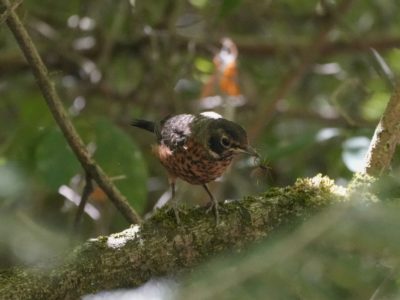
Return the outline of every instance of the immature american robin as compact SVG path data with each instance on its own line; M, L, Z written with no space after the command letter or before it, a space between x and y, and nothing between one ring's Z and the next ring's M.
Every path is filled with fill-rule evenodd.
M219 221L218 203L209 190L206 184L221 176L231 162L235 155L242 153L247 153L253 156L258 156L257 152L248 144L247 134L241 126L231 121L225 119L215 112L205 112L197 115L187 114L181 114L168 117L158 123L144 120L134 119L131 125L137 127L147 130L155 134L157 139L157 145L153 145L153 151L167 171L169 176L169 181L172 191L172 196L171 200L178 225L180 223L179 214L175 197L175 180L179 178L195 185L202 185L211 199L211 205L214 209L217 225Z

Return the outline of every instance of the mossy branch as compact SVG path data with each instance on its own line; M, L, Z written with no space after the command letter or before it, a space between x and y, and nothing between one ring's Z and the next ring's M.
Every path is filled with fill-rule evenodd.
M52 270L42 269L14 271L0 276L0 298L10 299L77 299L83 295L109 289L135 287L142 284L151 278L168 275L175 275L198 265L208 258L227 250L240 250L248 246L253 242L268 237L275 231L283 226L307 219L330 204L341 202L344 198L342 189L334 185L332 180L321 176L315 178L298 180L293 186L282 188L274 188L262 195L224 204L221 211L221 223L217 228L212 214L206 214L206 208L193 209L182 215L182 225L176 227L174 214L161 211L141 225L136 225L120 233L91 240L76 249L57 267Z
M380 175L389 170L390 166L396 147L400 140L400 81L398 81L391 97L382 116L378 125L377 126L368 151L366 158L365 168L364 172L371 175Z
M9 0L1 0L1 2L6 8L7 17L6 22L9 28L12 32L18 44L30 66L49 108L55 120L62 131L69 145L75 154L84 169L97 183L129 223L140 223L142 218L133 210L126 199L115 186L102 169L89 154L83 142L68 116L65 110L58 94L54 86L49 77L48 71L41 58L34 44L27 31L14 10L15 5L10 5Z

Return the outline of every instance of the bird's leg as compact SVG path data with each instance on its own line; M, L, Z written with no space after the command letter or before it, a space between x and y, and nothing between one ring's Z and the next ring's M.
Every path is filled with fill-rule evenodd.
M214 198L212 194L209 190L206 184L201 185L203 186L209 196L211 201L211 205L208 211L214 208L214 209L216 224L217 226L219 223L219 206L218 201Z
M180 224L179 211L178 207L178 202L175 196L175 180L170 180L170 183L172 195L170 201L171 205L172 203L172 208L174 212L177 224L179 225Z

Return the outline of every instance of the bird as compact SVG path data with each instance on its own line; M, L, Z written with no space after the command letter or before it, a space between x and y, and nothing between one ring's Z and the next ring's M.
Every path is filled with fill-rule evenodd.
M153 152L167 171L172 194L170 201L174 212L177 224L180 224L179 210L177 202L175 198L175 183L178 178L194 185L200 185L204 188L210 199L211 203L210 209L214 209L216 224L219 225L219 213L218 202L214 197L206 184L221 176L230 164L235 156L241 153L246 153L252 156L259 157L258 153L249 144L246 132L239 124L225 119L220 115L211 111L198 114L181 114L169 116L158 122L149 121L141 119L134 119L131 123L131 125L151 132L155 135L157 142L152 148Z

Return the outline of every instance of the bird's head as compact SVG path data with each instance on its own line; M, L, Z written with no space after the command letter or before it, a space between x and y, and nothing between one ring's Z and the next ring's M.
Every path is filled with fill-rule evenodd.
M211 155L216 158L221 158L241 153L246 153L252 156L259 156L257 152L249 145L247 135L245 130L239 125L235 123L222 118L220 118L211 120L208 127L206 141L208 149Z

